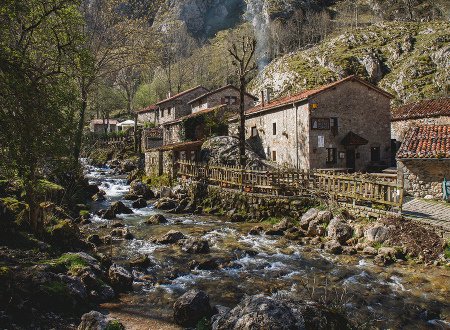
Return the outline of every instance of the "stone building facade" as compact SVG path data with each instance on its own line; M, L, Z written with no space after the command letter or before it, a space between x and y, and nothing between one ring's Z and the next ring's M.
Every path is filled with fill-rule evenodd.
M351 76L341 80L314 90L305 91L294 95L274 100L251 109L246 112L246 137L249 143L263 156L282 166L300 169L335 168L346 168L352 171L365 171L380 167L388 167L390 158L390 123L391 119L390 108L391 95L384 91L355 76ZM236 119L234 119L234 132L236 132Z
M160 107L159 108L159 124L162 124L173 121L179 118L187 115L191 113L191 108L188 102L208 92L208 90L201 86L197 86L197 87L187 90L157 103L156 106Z
M403 142L406 134L410 128L416 127L422 125L450 125L450 97L436 99L426 100L407 104L392 110L392 121L391 125L392 139L393 139L399 142Z
M153 126L157 126L159 124L158 121L159 108L155 105L151 105L147 107L136 112L137 114L137 118L138 122L144 124L149 123L153 125Z
M113 119L106 120L100 119L92 119L90 123L90 131L95 134L105 134L105 132L117 132L117 126L119 122L117 120Z
M240 101L240 92L238 88L232 85L228 85L207 93L195 99L188 102L192 108L192 113L194 113L207 109L213 108L218 106L225 105L230 109L237 110L239 109ZM256 97L248 93L244 93L244 99L245 109L248 109L252 107L257 99Z
M443 196L442 185L444 178L450 179L450 125L422 125L410 128L406 135L403 143L397 155L398 169L398 179L403 180L405 191L408 195L425 198L442 199Z

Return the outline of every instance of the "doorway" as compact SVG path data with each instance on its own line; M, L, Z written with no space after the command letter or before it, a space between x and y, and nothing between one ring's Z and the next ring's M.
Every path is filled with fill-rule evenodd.
M356 163L356 158L355 149L353 148L349 148L347 149L346 150L346 166L349 170L350 174L351 173L355 171Z

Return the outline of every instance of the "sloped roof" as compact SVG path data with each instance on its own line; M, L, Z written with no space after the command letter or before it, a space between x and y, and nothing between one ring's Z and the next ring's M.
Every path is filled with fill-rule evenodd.
M407 133L405 139L397 154L397 159L433 159L450 158L450 125L422 125L411 128Z
M368 140L367 140L355 133L351 131L342 139L341 144L345 146L355 146L366 145L368 142Z
M393 96L387 92L368 82L354 75L352 75L340 80L320 87L315 89L303 91L299 93L293 95L275 99L268 103L263 106L261 104L246 111L247 115L269 110L301 101L306 100L310 97L321 93L336 86L348 81L355 81L359 82L376 91L386 96L386 97L393 98Z
M92 121L91 119L91 124L103 124L101 125L105 124L103 123L108 124L108 120L105 119L105 121L102 119L93 119ZM118 120L113 119L109 119L109 125L116 125L118 124Z
M241 90L235 86L231 84L224 86L212 91L210 91L188 102L188 104L190 104L194 102L202 99L209 96L227 89L231 88L239 92ZM259 99L255 96L247 92L244 94L255 100Z
M410 103L399 107L392 110L392 121L398 121L412 119L416 119L433 117L444 116L450 116L450 97L441 98L426 100Z
M170 97L156 103L156 105L161 105L161 104L169 101L174 100L184 95L197 90L199 89L203 89L207 91L209 90L200 85L195 87L184 91Z
M158 108L158 106L154 105L150 105L140 110L139 110L135 112L139 114L146 113L157 110Z
M204 109L176 119L172 121L163 123L160 125L164 126L178 123L182 121L187 119L192 118L206 114L210 113L216 110L226 107L226 105L221 105L216 107Z
M202 140L198 140L200 141L192 141L177 143L170 144L159 147L150 150L157 151L170 151L172 150L177 151L190 150L197 149L201 147L204 141Z

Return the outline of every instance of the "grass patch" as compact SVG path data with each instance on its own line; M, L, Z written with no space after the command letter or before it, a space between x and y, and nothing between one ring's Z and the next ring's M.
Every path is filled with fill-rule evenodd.
M143 182L152 187L169 187L173 184L172 183L168 175L162 175L160 176L143 176L142 182Z
M61 269L67 271L74 271L78 269L87 267L88 263L82 258L78 255L74 254L65 254L56 259L54 259L43 263L48 264L57 269Z
M267 223L273 225L274 225L280 222L281 220L281 218L274 217L270 217L266 219L262 222Z

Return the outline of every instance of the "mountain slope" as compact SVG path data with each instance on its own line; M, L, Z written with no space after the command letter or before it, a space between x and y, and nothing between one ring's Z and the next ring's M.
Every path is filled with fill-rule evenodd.
M328 38L314 47L287 55L275 60L263 70L251 84L250 90L258 96L258 91L265 87L272 87L277 95L283 95L304 89L309 89L354 73L364 77L395 95L397 103L401 103L448 94L449 90L450 46L450 23L444 22L410 23L402 22L376 23L371 26L353 30Z

